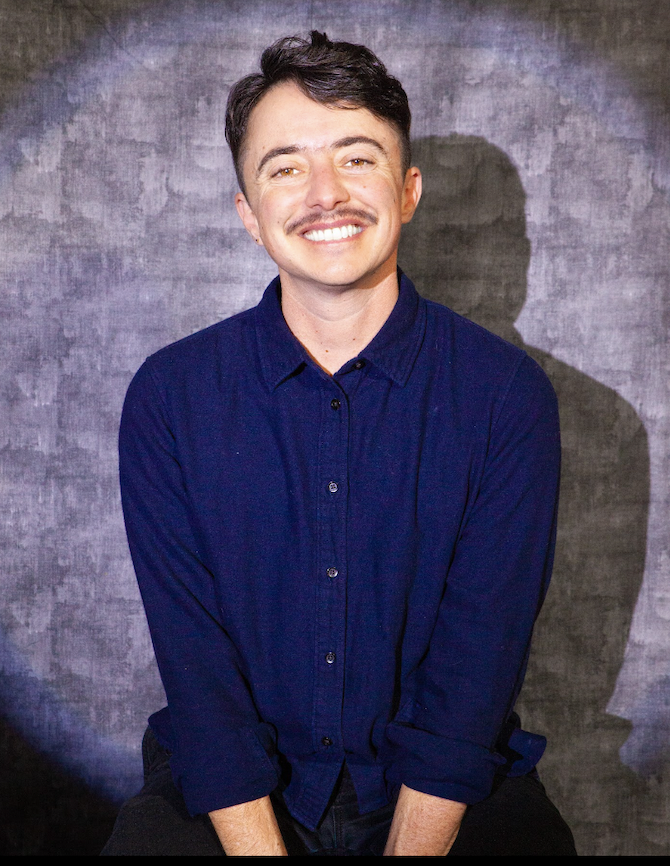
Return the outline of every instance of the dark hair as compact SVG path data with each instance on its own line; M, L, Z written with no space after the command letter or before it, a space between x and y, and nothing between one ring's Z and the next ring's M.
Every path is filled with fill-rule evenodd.
M400 135L403 175L411 163L410 136L411 116L407 96L399 81L388 73L383 63L366 46L343 42L331 42L324 32L312 31L310 40L294 36L281 38L263 51L260 63L262 72L249 75L237 82L231 89L227 103L225 136L230 147L240 188L245 190L241 164L245 139L252 110L263 96L275 85L287 81L295 82L305 94L319 103L346 108L366 108L374 115L391 123Z

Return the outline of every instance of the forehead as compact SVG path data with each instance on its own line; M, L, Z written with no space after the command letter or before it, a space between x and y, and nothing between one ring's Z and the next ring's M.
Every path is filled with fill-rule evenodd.
M392 156L399 158L400 154L399 134L391 123L378 117L365 108L348 108L321 104L309 97L294 82L283 82L270 89L252 110L244 145L245 158L259 159L268 150L284 146L290 147L297 146L304 150L327 148L335 141L349 136L366 135L380 141Z

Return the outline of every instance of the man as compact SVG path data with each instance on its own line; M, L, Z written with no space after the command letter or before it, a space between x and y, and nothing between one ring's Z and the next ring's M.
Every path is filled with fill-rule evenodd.
M533 769L544 748L543 738L521 731L512 709L521 685L533 625L549 581L554 540L559 466L558 424L554 393L541 371L524 353L418 294L396 265L401 225L410 221L421 195L421 172L410 164L410 112L404 90L369 50L313 33L310 40L284 38L263 52L261 72L237 82L228 99L227 133L241 190L234 199L243 224L280 270L257 307L183 340L148 358L129 387L120 432L122 494L129 540L169 706L152 717L145 743L146 788L123 808L105 853L258 854L350 853L421 854L575 854L570 832L546 796Z

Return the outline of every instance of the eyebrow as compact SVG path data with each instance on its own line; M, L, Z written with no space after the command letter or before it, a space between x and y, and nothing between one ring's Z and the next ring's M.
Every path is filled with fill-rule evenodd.
M331 150L347 147L357 144L367 144L373 146L378 150L386 157L388 157L388 153L381 143L374 139L367 136L359 135L346 137L333 142L330 146ZM270 150L263 156L258 165L256 172L256 177L259 176L264 166L271 160L278 156L287 155L303 152L308 148L296 145L286 145L277 147Z

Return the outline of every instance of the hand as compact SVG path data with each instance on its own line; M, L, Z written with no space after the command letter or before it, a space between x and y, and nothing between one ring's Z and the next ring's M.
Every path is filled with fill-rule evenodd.
M255 800L210 812L209 816L227 856L288 856L269 796Z
M420 792L403 785L400 790L388 839L383 856L444 856L449 852L457 836L466 807L464 804Z

